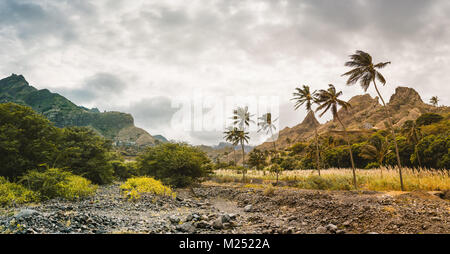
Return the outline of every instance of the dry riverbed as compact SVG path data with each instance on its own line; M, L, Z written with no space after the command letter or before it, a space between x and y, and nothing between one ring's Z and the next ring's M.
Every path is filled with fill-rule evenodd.
M135 202L127 201L119 190L119 184L100 187L95 195L85 200L73 202L57 199L34 205L21 206L0 210L0 233L116 233L303 233L319 233L338 234L361 233L450 233L450 211L449 194L421 192L399 193L364 192L348 191L325 191L278 188L271 192L258 188L245 188L238 185L228 185L206 184L194 189L194 193L188 189L179 189L177 199L148 195Z

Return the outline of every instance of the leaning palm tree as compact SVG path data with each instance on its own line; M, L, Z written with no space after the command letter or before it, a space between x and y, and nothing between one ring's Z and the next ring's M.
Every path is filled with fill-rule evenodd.
M329 88L326 90L319 90L315 97L317 102L319 105L315 112L322 110L324 111L318 116L322 117L330 109L334 119L338 121L341 125L343 129L345 137L346 137L349 150L352 168L353 174L353 182L356 190L357 188L355 166L350 142L349 141L347 131L345 126L339 117L338 110L338 105L345 110L352 106L347 102L346 102L337 98L342 95L342 91L336 92L336 88L331 84L329 84Z
M273 119L272 120L272 115L271 113L267 113L257 119L259 120L258 125L260 128L257 132L264 131L267 133L265 134L270 134L273 139L273 144L275 152L276 150L276 141L274 137L273 136L273 131L276 130L276 126L274 124L278 119L279 118Z
M224 135L225 135L224 137L225 141L229 142L232 144L234 161L235 162L235 166L237 166L236 155L235 150L236 145L240 144L239 143L239 141L237 138L238 128L234 127L229 127L225 130Z
M437 96L433 96L432 98L431 96L430 102L432 105L436 107L438 104L439 99L438 98Z
M375 64L373 64L371 55L361 50L357 50L355 54L349 56L351 61L346 62L344 66L355 68L345 73L341 76L349 76L347 81L347 85L351 85L355 84L359 81L360 84L364 91L366 92L369 87L371 83L373 83L376 91L383 104L388 122L393 138L399 171L400 181L402 192L404 189L402 175L401 164L398 146L394 129L391 116L383 98L380 93L377 86L376 81L377 79L381 84L385 85L386 81L383 75L376 69L382 69L392 62L382 62Z
M244 150L245 143L248 143L250 138L248 135L250 133L243 131L245 130L238 130L236 134L236 140L241 144L243 159L243 163L242 161L243 167L242 171L243 173L243 181L245 184L245 174L246 170L245 165L245 148Z
M414 145L414 147L418 144L421 138L421 132L420 127L417 126L416 122L412 120L407 120L403 125L403 132L407 138L407 142ZM416 154L417 159L419 164L419 168L423 167L422 166L419 154L417 149L414 149Z
M310 87L303 84L303 88L296 88L296 92L292 93L294 97L290 100L295 100L295 104L294 109L296 110L303 105L305 105L306 110L310 113L314 114L314 111L312 109L312 105L317 102L315 100L316 91L315 91L311 93L310 91ZM319 148L317 127L318 127L316 124L314 131L315 130L316 155L316 167L319 175L320 177L320 167Z

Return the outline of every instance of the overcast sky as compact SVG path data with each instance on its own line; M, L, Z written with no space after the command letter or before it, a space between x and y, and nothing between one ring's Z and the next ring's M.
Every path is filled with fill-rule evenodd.
M77 104L109 111L117 110L133 114L136 125L154 134L161 134L170 139L189 141L194 144L217 144L223 135L216 131L188 131L173 126L173 117L178 111L173 106L174 97L195 95L212 96L220 103L227 97L239 95L254 96L275 96L279 99L280 127L292 126L300 122L306 114L303 110L294 111L290 99L295 87L307 84L314 89L322 89L331 83L344 92L345 100L364 92L358 85L347 87L341 74L349 70L343 66L349 55L359 49L371 53L375 62L388 61L393 63L381 71L387 80L387 85L380 89L388 101L396 86L408 86L417 90L426 103L432 95L438 95L441 104L449 104L450 78L450 1L446 0L295 0L275 1L215 0L187 1L155 0L151 1L99 0L0 0L0 76L5 77L12 73L23 74L30 84L40 89L45 88L60 93ZM318 121L325 122L330 116L326 116ZM374 88L367 91L375 97ZM262 139L254 137L254 144Z

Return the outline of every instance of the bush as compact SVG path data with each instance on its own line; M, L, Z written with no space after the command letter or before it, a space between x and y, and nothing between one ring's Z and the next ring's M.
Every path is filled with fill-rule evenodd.
M379 168L380 166L378 162L371 162L367 164L365 168L366 169L368 169Z
M177 187L184 187L201 181L211 173L211 164L206 154L197 148L184 144L165 143L157 146L147 148L147 149L143 154L138 157L138 169L142 174L154 177L156 179L161 180L164 184Z
M436 123L442 120L443 118L444 117L440 115L435 113L424 113L416 119L416 123L418 127L419 126L429 125L433 123Z
M15 204L19 204L37 201L39 200L39 195L36 193L26 188L21 185L16 183L12 183L8 181L4 178L0 176L0 206L7 206Z
M40 197L43 199L49 199L57 197L61 197L69 200L73 200L91 195L95 192L97 186L92 185L90 181L80 176L73 175L72 173L55 168L50 168L43 172L35 170L30 171L22 177L21 181L26 186L32 190L40 193Z
M140 175L135 162L124 162L118 160L110 161L114 171L114 177L117 179L121 180L125 180L132 177Z
M174 198L176 194L172 191L170 187L165 186L159 181L149 177L137 177L128 179L125 183L120 186L120 189L124 192L125 196L131 200L135 200L140 198L142 193L148 193L163 196L170 196Z

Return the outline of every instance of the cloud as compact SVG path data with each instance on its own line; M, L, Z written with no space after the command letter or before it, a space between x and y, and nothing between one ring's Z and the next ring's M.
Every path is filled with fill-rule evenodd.
M2 0L0 6L0 74L20 73L38 87L59 91L76 102L105 109L127 111L133 114L136 122L154 133L162 133L169 138L183 139L192 142L218 143L221 135L212 133L190 133L168 127L169 116L173 115L173 110L167 105L174 96L194 94L199 90L206 96L215 96L220 99L226 96L247 95L279 96L281 104L280 129L301 122L304 112L294 110L289 102L293 89L306 83L314 89L321 89L331 82L343 92L346 99L363 92L359 87L346 87L341 76L347 69L342 65L357 48L371 53L375 61L391 61L392 65L382 71L389 83L380 92L388 99L397 85L410 86L417 90L426 102L433 94L450 94L450 88L442 85L450 82L450 77L444 67L450 65L450 16L450 3L445 0L348 0L344 1L324 0L219 0L213 1L193 0L187 5L185 1L135 1L113 0L84 1L76 0ZM441 103L449 105L450 98L442 96ZM375 96L375 90L369 89L369 93Z

